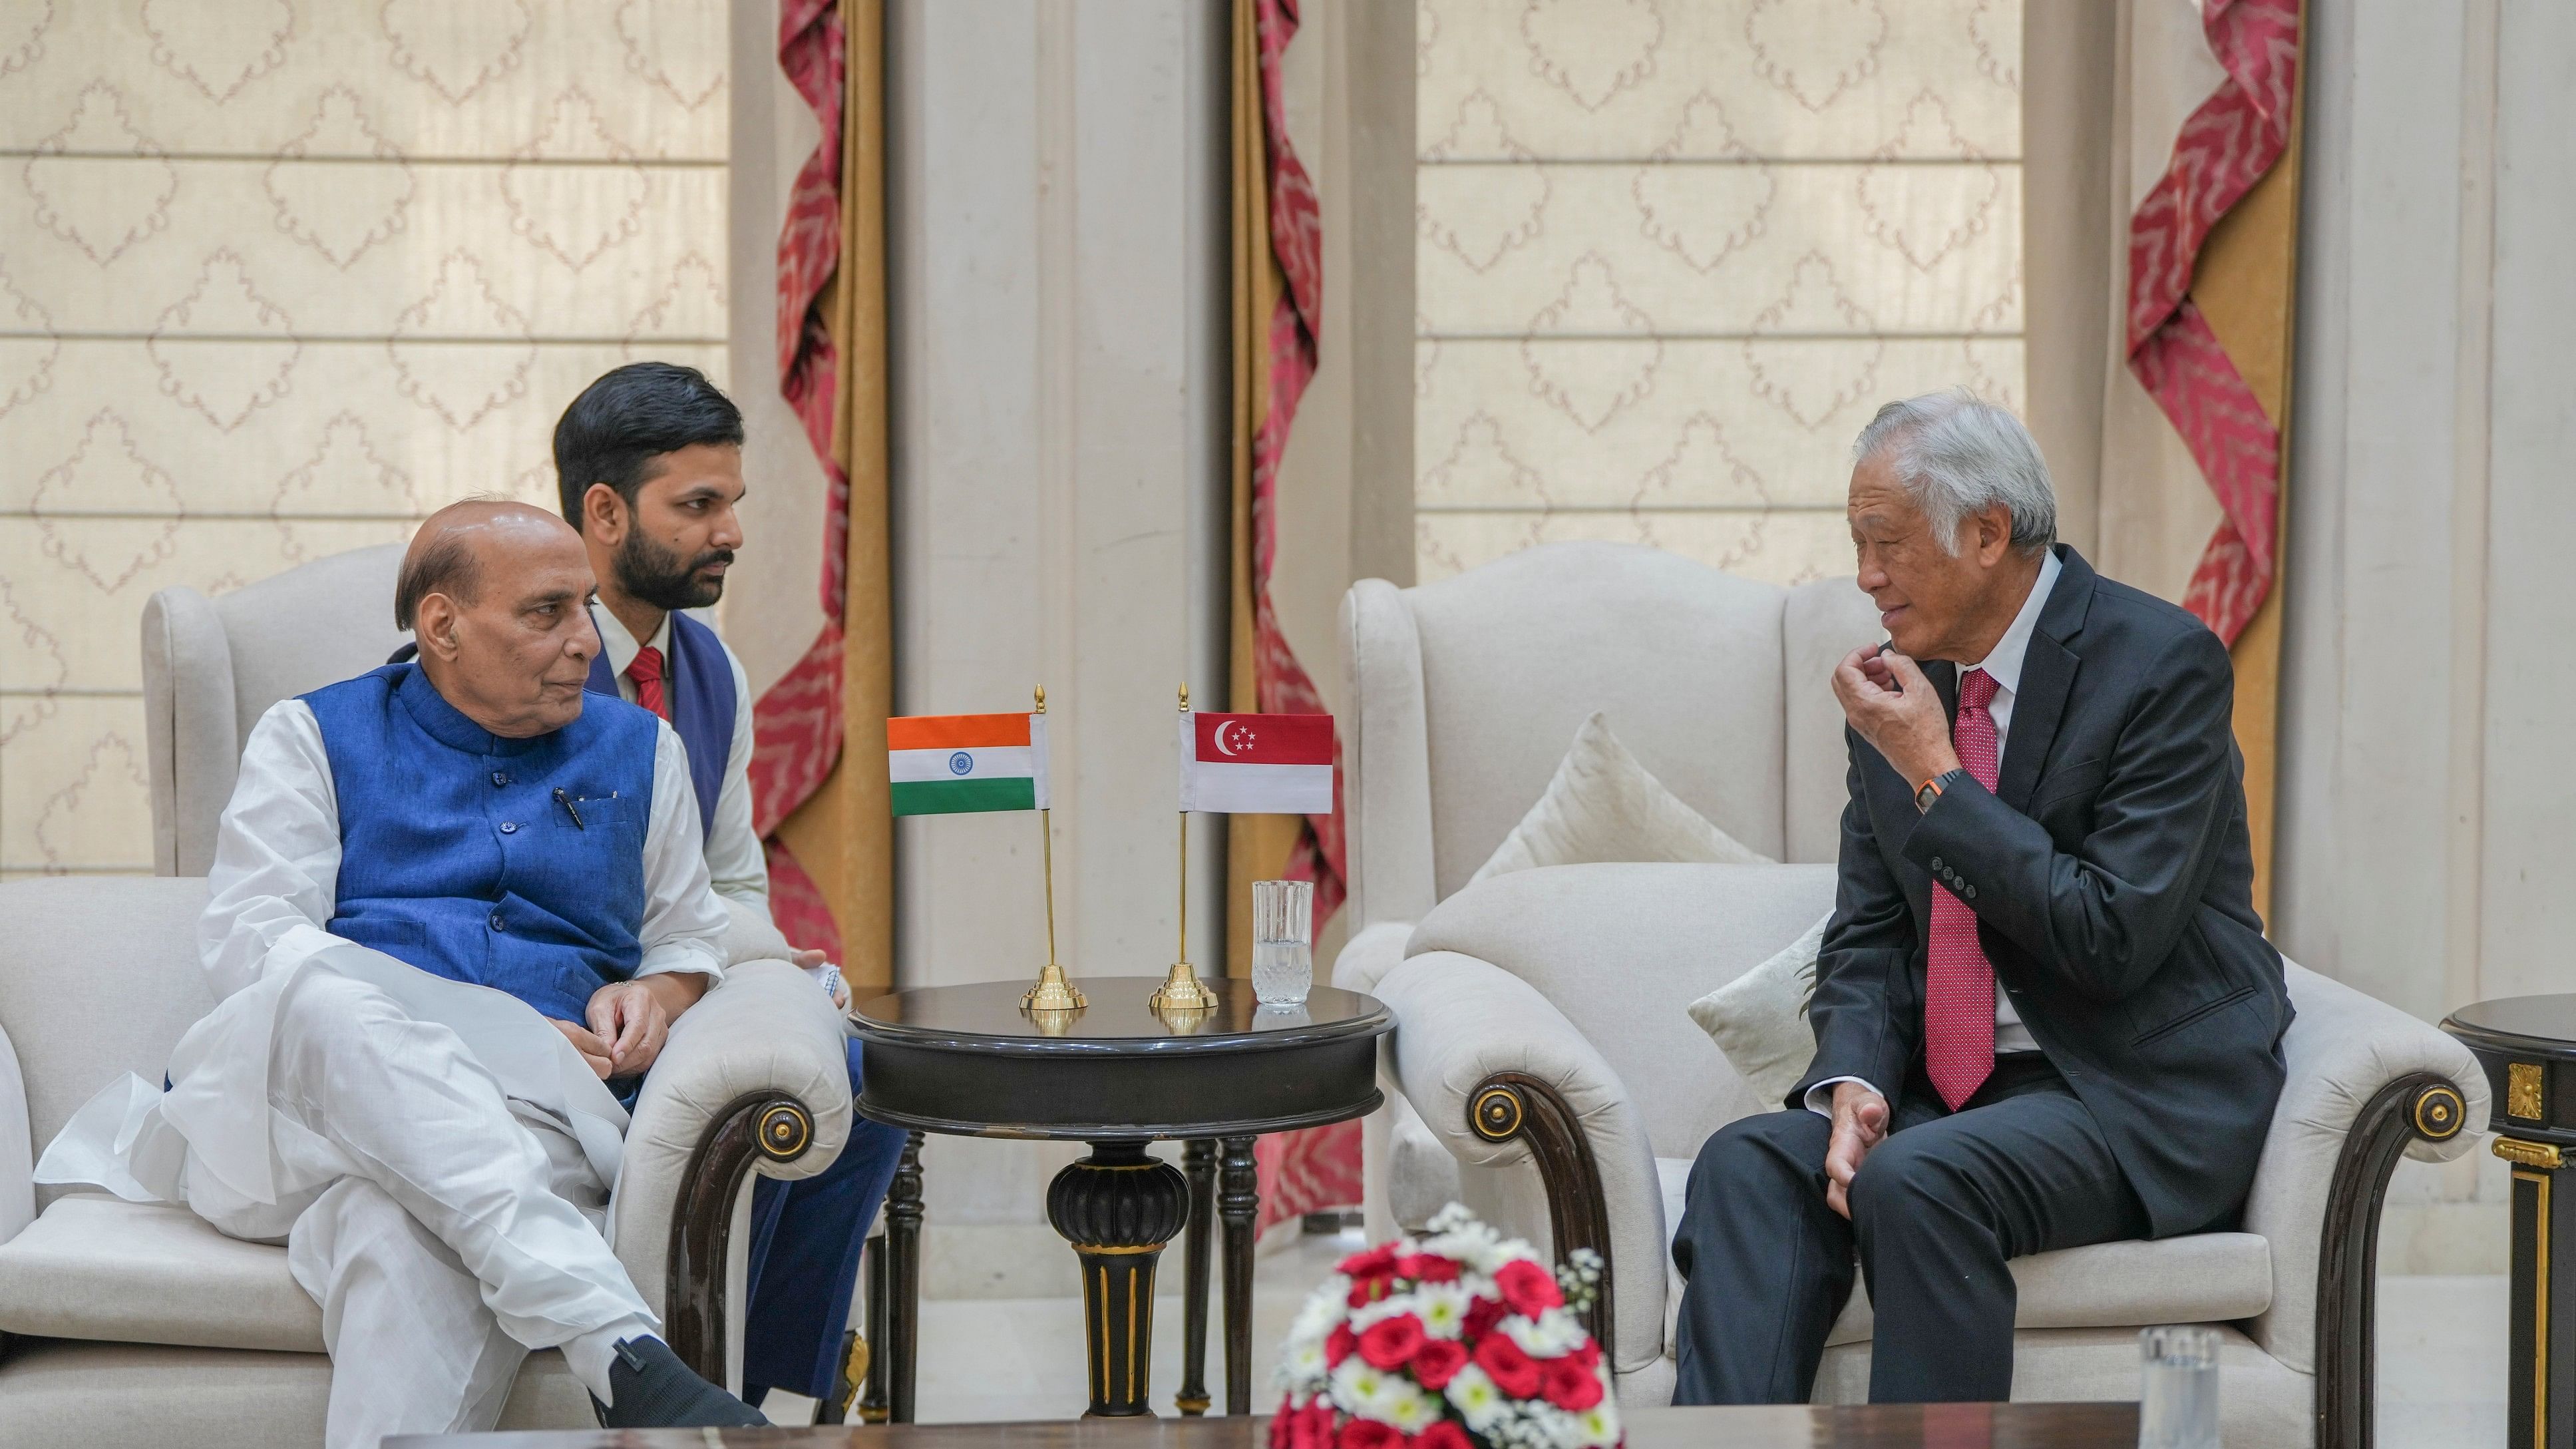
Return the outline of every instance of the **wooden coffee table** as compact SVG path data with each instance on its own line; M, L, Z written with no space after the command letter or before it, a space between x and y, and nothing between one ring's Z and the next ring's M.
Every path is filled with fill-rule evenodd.
M1997 1449L2135 1449L2139 1419L2134 1402L1859 1406L1855 1407L1673 1408L1633 1411L1626 1421L1629 1449ZM679 1430L396 1437L384 1441L385 1449L704 1449L712 1443L748 1449L1056 1449L1266 1449L1268 1419L1230 1416L1221 1418L1107 1419L975 1425L832 1426L742 1431Z

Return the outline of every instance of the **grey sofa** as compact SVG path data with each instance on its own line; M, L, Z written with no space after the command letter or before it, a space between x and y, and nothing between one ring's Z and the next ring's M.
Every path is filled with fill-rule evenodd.
M1623 1403L1667 1400L1678 1284L1668 1251L1686 1169L1711 1131L1760 1104L1684 1008L1785 946L1830 909L1845 750L1827 676L1840 653L1877 636L1867 600L1845 579L1780 590L1642 548L1548 545L1416 590L1367 581L1350 591L1343 613L1351 702L1343 733L1356 933L1334 968L1336 985L1375 992L1396 1012L1384 1070L1405 1105L1371 1156L1372 1190L1397 1218L1450 1194L1536 1242L1601 1251L1611 1269L1593 1324L1609 1351ZM2488 1117L2488 1087L2467 1052L2430 1025L2294 965L2290 1074L2239 1230L2041 1255L2018 1263L2017 1399L2135 1398L2139 1325L2210 1322L2224 1334L2222 1401L2231 1444L2356 1446L2369 1443L2375 1242L2381 1193L2399 1155L2441 1160L2467 1151ZM1582 718L1595 708L1675 794L1779 866L1600 864L1537 869L1466 882L1540 792ZM1858 1292L1834 1330L1815 1394L1826 1403L1865 1398L1871 1319Z

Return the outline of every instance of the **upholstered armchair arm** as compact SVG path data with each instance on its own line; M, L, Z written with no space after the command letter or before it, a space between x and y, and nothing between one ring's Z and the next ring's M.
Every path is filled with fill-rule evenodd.
M2464 1046L2398 1008L2286 962L2297 1017L2284 1044L2288 1072L2245 1209L2243 1227L2269 1242L2274 1280L2272 1306L2249 1326L2250 1336L2286 1366L2315 1374L2319 1449L2368 1445L2373 1401L2376 1247L2385 1189L2400 1155L2433 1162L2454 1158L2471 1149L2489 1119L2489 1096L2482 1072Z
M639 1097L627 1135L623 1171L612 1211L619 1254L646 1300L662 1304L667 1341L682 1359L711 1380L731 1382L741 1333L726 1307L738 1294L741 1250L734 1233L753 1169L778 1179L810 1176L830 1166L848 1135L852 1108L843 1026L814 981L784 961L751 961L732 968L725 981L679 1018Z
M0 1244L12 1239L34 1219L32 1124L20 1063L5 1028L0 1028Z
M1332 984L1338 989L1373 994L1383 979L1404 961L1406 947L1415 927L1411 921L1382 921L1367 926L1351 937L1337 956L1332 969Z
M1380 981L1376 993L1395 1014L1394 1073L1405 1096L1455 1158L1471 1167L1534 1164L1546 1199L1554 1251L1559 1257L1589 1247L1605 1260L1604 1283L1587 1322L1617 1372L1632 1372L1659 1357L1664 1290L1662 1205L1650 1141L1625 1087L1598 1053L1550 1002L1522 979L1478 958L1439 950L1409 958Z

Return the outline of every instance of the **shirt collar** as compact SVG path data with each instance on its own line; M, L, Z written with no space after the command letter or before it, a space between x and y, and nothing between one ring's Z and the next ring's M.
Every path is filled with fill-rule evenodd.
M2062 570L2062 565L2053 548L2046 552L2041 569L2014 619L1997 644L1982 662L1960 667L1961 678L1972 669L1982 669L1995 681L2000 691L2017 695L2018 682L2030 640L2050 593Z
M636 641L612 610L594 604L590 611L601 638L613 675L623 676L644 643L648 643L662 653L667 668L669 657L670 615L666 612L659 627L650 641Z

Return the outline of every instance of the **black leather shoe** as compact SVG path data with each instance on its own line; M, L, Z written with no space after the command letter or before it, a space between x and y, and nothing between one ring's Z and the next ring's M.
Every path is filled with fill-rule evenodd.
M770 1421L741 1400L695 1374L660 1340L649 1336L618 1341L609 1372L614 1404L602 1406L594 1395L593 1407L601 1425L612 1428L698 1427L767 1427Z

